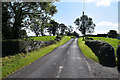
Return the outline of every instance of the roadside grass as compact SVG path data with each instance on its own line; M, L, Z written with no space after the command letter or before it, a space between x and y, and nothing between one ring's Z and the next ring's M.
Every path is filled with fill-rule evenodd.
M90 58L96 61L97 62L99 62L98 58L93 52L86 44L85 46L85 40L84 42L82 37L78 39L78 44L83 54L88 58Z
M31 37L28 39L33 39L35 41L50 41L55 40L56 36L41 36L37 37Z
M56 44L51 45L47 47L41 48L39 50L31 52L32 53L26 53L28 54L22 53L16 54L12 56L7 56L2 58L2 78L4 78L11 74L12 73L13 73L18 70L27 65L33 62L39 58L50 52L56 48L64 44L71 39L71 37L65 36L64 36L61 41L56 43Z

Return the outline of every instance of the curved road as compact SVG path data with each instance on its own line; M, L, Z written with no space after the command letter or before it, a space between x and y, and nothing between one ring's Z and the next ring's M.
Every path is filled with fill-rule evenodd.
M97 63L90 59L87 59L82 53L77 44L77 40L79 39L75 38L77 39L72 39L65 44L57 48L51 52L41 58L38 59L32 63L18 71L14 73L7 77L10 78L117 78L118 73L116 68L103 67L103 66Z

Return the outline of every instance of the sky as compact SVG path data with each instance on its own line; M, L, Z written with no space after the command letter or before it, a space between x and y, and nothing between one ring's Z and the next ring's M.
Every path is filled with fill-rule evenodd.
M109 32L109 30L114 30L118 31L118 4L119 0L85 0L85 6L84 10L85 14L92 18L94 23L96 24L96 26L93 34L102 34L106 33L105 34ZM54 5L58 6L57 7L58 12L53 16L53 19L59 23L63 23L67 26L71 25L74 29L74 31L75 31L81 35L81 32L76 29L77 26L74 23L75 19L80 17L82 14L83 10L84 0L59 0L59 2L55 2ZM31 32L29 34L32 36L35 34Z
M92 18L94 23L96 24L96 26L93 34L101 34L108 33L110 29L111 30L115 30L118 31L118 4L119 0L85 0L85 6L84 10L85 14ZM56 2L54 3L57 7L58 13L55 14L53 18L56 21L60 23L63 23L68 26L70 25L74 27L74 30L78 32L79 34L80 32L75 28L77 27L74 23L75 19L80 17L82 15L83 9L84 0L61 0L60 2Z

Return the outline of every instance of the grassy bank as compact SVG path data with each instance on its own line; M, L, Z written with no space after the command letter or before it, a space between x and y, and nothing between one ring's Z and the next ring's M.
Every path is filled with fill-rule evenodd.
M48 41L55 40L56 36L41 36L37 37L31 37L28 39L33 39L35 41Z
M88 58L90 58L96 61L96 62L100 62L99 61L97 57L90 48L86 45L85 46L85 41L82 41L83 38L79 38L78 40L78 44L83 54Z
M39 49L39 50L31 52L32 53L23 54L25 53L19 54L18 54L11 56L7 56L2 58L2 78L3 78L10 74L23 67L31 63L37 59L41 57L55 49L57 47L62 45L71 39L71 37L66 36L64 37L63 37L61 41L56 43L56 44L51 45L47 47Z

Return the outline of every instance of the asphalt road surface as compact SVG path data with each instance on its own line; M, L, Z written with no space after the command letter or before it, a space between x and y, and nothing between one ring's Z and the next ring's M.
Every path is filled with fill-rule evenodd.
M65 44L57 48L51 52L44 56L38 59L32 63L27 66L26 66L20 70L14 73L7 77L10 78L116 78L118 77L118 73L116 68L105 67L92 60L85 57L79 48L77 44L77 40L79 39L75 38L77 39L72 39Z

